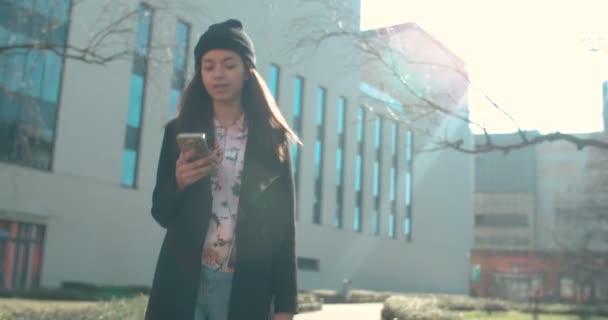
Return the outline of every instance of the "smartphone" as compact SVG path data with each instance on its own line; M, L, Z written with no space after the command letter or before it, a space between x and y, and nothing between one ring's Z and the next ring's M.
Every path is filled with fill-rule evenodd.
M185 152L189 150L195 150L195 157L198 159L208 156L211 152L206 139L205 133L181 133L177 135L177 142L181 152Z

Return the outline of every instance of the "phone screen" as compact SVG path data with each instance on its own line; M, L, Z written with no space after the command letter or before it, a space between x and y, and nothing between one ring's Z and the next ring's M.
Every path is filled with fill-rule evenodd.
M209 148L204 134L198 133L185 133L183 134L179 134L177 138L178 144L181 152L185 152L190 150L194 150L197 158L202 158L207 156L211 153Z

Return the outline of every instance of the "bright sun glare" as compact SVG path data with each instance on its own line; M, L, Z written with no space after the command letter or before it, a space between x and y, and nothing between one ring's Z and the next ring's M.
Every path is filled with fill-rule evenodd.
M485 1L471 0L451 1L445 0L361 0L361 29L368 29L408 22L414 22L433 35L466 62L472 85L469 98L472 120L487 126L490 132L512 132L515 128L506 117L497 114L478 92L482 90L515 118L522 129L538 130L544 133L553 131L572 132L600 131L602 127L602 82L608 79L608 20L604 17L608 9L608 1L597 0L577 1L572 0L560 2L540 0Z

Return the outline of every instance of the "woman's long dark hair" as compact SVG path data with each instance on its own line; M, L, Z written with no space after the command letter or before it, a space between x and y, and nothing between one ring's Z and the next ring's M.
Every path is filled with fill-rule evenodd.
M266 83L254 67L245 66L250 75L243 85L242 98L242 105L248 130L248 139L253 139L256 145L262 148L262 152L272 152L282 163L289 156L286 152L286 143L293 142L302 143L289 126L282 114ZM203 84L200 70L196 70L195 75L185 89L181 98L177 120L178 132L205 132L210 144L215 141L212 100Z

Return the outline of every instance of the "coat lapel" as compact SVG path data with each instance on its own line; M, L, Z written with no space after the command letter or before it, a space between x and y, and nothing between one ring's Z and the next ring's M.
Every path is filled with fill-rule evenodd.
M280 177L280 171L276 161L271 158L274 158L262 153L259 145L255 144L254 139L248 139L245 154L245 160L243 170L242 183L240 195L239 206L245 209L255 207L258 199L268 188L273 183Z

